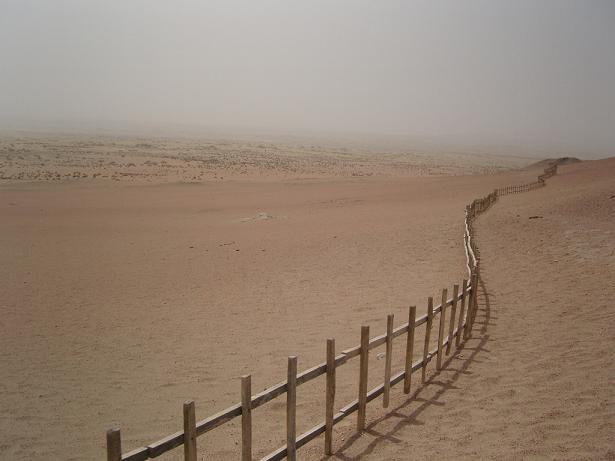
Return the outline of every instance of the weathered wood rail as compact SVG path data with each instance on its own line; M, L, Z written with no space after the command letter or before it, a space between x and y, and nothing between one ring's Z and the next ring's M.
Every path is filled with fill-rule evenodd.
M409 308L407 322L395 327L393 314L387 316L387 331L383 334L370 338L369 326L362 326L360 344L335 354L335 339L328 339L326 345L326 361L297 373L297 356L288 357L287 379L255 395L251 395L251 375L241 376L241 401L200 421L196 421L194 401L186 401L183 406L183 430L169 435L151 444L122 453L120 428L114 428L107 431L107 461L142 461L159 456L180 446L184 446L184 460L197 461L197 438L236 418L241 416L241 461L252 461L252 411L283 394L287 395L286 414L287 443L261 459L261 461L271 461L284 459L295 460L297 450L324 432L324 452L327 456L333 452L333 427L350 415L357 412L357 431L363 431L366 423L366 408L368 403L383 394L383 408L388 406L391 387L403 381L404 394L410 394L413 373L421 368L421 383L425 384L427 368L432 358L436 356L436 371L441 369L443 357L451 353L454 340L456 349L463 347L462 341L470 337L476 316L478 287L480 272L480 258L473 231L473 221L481 214L487 211L497 200L500 195L529 191L537 187L543 187L546 179L557 173L557 165L551 165L534 183L497 189L483 198L475 200L465 209L465 221L464 244L469 278L462 281L461 288L456 283L453 287L453 295L449 299L447 288L442 290L441 304L433 307L433 298L428 298L427 313L417 318L415 305ZM326 374L324 421L302 434L296 435L296 388ZM358 398L335 411L336 369L359 356ZM384 383L370 390L366 389L369 366L369 351L382 345L386 346ZM406 334L404 370L392 374L391 361L393 340ZM422 359L413 362L416 328L425 324ZM430 350L429 346L435 316L439 316L437 347ZM451 312L447 331L446 325L447 311Z

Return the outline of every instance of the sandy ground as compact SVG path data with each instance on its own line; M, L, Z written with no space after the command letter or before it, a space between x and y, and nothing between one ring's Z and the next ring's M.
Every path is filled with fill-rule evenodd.
M364 435L356 436L349 430L339 432L335 459L352 460L459 459L546 459L579 460L615 459L615 395L613 388L615 365L612 359L615 346L613 297L615 289L615 159L561 167L558 175L548 181L548 187L533 192L505 197L476 222L481 256L483 281L479 299L480 307L474 336L458 354L453 356L440 374L433 373L428 387L418 389L413 400L406 400L398 389L391 411L376 409L370 412L371 423ZM319 459L319 446L310 450L310 458Z
M386 313L395 313L398 325L407 317L407 305L416 304L423 313L426 297L466 276L462 239L463 205L501 185L533 180L537 171L506 172L482 176L431 176L385 175L378 166L359 177L345 172L316 175L306 164L296 179L272 177L259 180L201 180L191 183L163 180L160 185L86 179L26 181L11 177L0 184L1 319L0 452L1 459L104 459L104 430L117 424L122 428L125 450L147 444L181 428L181 404L190 397L196 401L198 420L239 401L239 375L252 372L254 393L285 378L286 355L298 355L300 370L323 361L326 338L335 336L339 350L357 344L361 323L372 326L372 336L384 330ZM570 165L573 189L563 176L532 196L507 198L476 226L480 232L492 323L460 360L452 360L464 372L445 371L418 400L407 403L397 387L392 393L394 414L385 418L375 401L369 408L370 433L354 441L352 416L336 427L335 445L340 459L405 459L410 448L428 458L457 452L470 457L480 453L493 457L507 448L492 431L479 436L482 424L505 432L517 451L545 439L528 439L523 419L531 413L515 414L517 406L536 407L537 424L547 424L551 401L520 398L551 379L539 361L550 363L567 349L553 348L548 324L535 322L536 336L519 350L520 334L533 332L517 313L538 313L555 327L555 337L569 342L573 332L591 355L570 379L567 368L559 373L593 398L580 402L583 414L607 399L598 383L608 374L613 335L604 329L600 354L587 335L606 323L560 326L556 314L535 307L559 308L590 295L606 307L607 278L612 272L612 255L606 255L603 269L579 279L577 265L565 265L570 277L552 267L553 280L536 268L546 263L525 239L538 238L538 226L545 226L543 239L554 234L546 219L531 220L534 232L527 236L513 226L499 228L517 206L549 208L571 196L601 197L612 183L593 181L594 172ZM254 412L255 456L263 455L284 444L284 398L276 400ZM240 425L235 421L198 439L201 459L237 459ZM298 431L306 430L323 419L324 381L317 380L299 388ZM555 415L556 423L592 432L589 441L605 454L605 408L600 418L575 420ZM338 406L356 398L357 367L354 363L339 370ZM536 273L546 278L540 302L528 291L525 299L511 296L511 278L535 290ZM500 404L509 412L501 415L492 402L508 389L499 373L517 378L516 400ZM581 224L575 230L588 238L587 245L606 245L614 237ZM382 381L382 362L375 351L371 358L370 388ZM322 439L301 450L301 459L319 459ZM579 205L610 230L613 220ZM513 370L508 364L517 357L532 373ZM508 161L491 160L496 169L506 169ZM582 280L589 282L584 292L572 289ZM396 344L395 367L400 368L400 344ZM162 459L181 459L180 449ZM590 369L597 379L583 382ZM570 307L570 323L580 306ZM586 173L574 180L574 167ZM389 424L400 428L387 436ZM541 355L541 341L550 346ZM485 418L495 413L493 425ZM501 243L514 238L509 248ZM509 264L518 259L515 272Z

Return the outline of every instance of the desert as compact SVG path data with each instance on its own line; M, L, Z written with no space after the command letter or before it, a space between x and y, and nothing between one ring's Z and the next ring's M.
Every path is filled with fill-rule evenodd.
M331 1L6 0L0 9L0 461L196 461L615 460L615 129L615 2L607 0Z
M95 176L106 150L83 159L76 146L60 159L81 174L60 179L27 177L35 162L44 171L61 171L49 145L79 146L93 143L87 139L21 141L21 145L40 146L16 155L18 140L3 141L2 219L3 289L2 360L3 453L10 459L98 459L105 453L104 433L110 426L121 426L126 449L141 447L181 429L181 402L194 398L198 418L206 417L239 401L240 375L251 374L254 393L285 379L286 356L297 355L300 371L323 361L327 338L334 338L341 349L358 344L360 325L369 325L375 335L385 331L387 313L404 322L409 305L416 305L418 315L425 313L427 298L467 277L463 240L464 207L475 198L504 185L530 183L543 169L526 158L457 158L457 169L436 157L413 164L417 156L363 154L338 164L335 153L295 155L291 173L287 157L278 158L279 172L260 151L243 153L258 172L237 179L225 164L240 162L220 148L219 168L208 172L209 178L196 180L193 172L154 173L139 180L120 174L127 167L106 163L106 175ZM351 417L336 426L335 458L349 459L404 459L402 446L412 446L450 424L436 445L420 444L424 459L439 455L444 440L450 451L472 456L477 436L456 438L456 431L481 433L475 425L497 423L484 415L526 405L537 430L545 431L539 417L557 410L571 397L582 409L585 395L594 393L607 405L592 408L592 423L561 412L553 442L565 447L570 431L585 440L580 457L608 454L611 395L605 382L613 371L609 358L612 334L601 335L602 349L593 347L585 335L608 320L607 297L612 294L613 238L612 160L566 164L544 189L506 197L476 223L484 265L477 333L426 386L418 385L414 399L392 390L393 415L374 402L368 405L369 430L357 439ZM285 400L278 398L253 413L254 456L262 457L285 443ZM234 420L197 440L202 459L239 458L241 426ZM323 418L323 378L300 387L297 405L297 431L304 432ZM563 347L584 366L567 368L556 396L544 400L513 398L518 393L552 388L547 371L522 360L540 358L561 372ZM356 363L338 371L336 403L356 399ZM514 433L491 448L495 457L503 453L529 453ZM382 353L371 353L369 388L382 382ZM322 459L321 442L307 445L301 459ZM566 318L557 308L591 294L591 305L568 307ZM125 164L148 163L151 154L125 155ZM403 367L402 345L394 343L393 368ZM582 312L603 312L575 327ZM537 274L559 289L542 291ZM520 320L530 315L536 332ZM181 448L165 456L181 460ZM596 379L583 379L591 368ZM475 393L484 404L476 409ZM591 232L582 224L591 219Z

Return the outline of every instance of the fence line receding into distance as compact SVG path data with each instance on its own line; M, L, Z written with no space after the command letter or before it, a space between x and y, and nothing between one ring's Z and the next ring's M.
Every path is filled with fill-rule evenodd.
M497 200L499 196L528 191L545 185L545 180L557 173L557 163L544 170L536 182L497 189L483 198L477 199L466 207L465 216L464 247L467 261L468 279L462 281L461 289L456 283L453 287L453 295L449 299L446 288L442 290L441 304L433 307L433 298L429 297L427 314L416 318L416 306L410 306L407 322L395 327L393 314L387 316L387 332L371 339L369 326L361 326L360 344L335 354L335 339L328 339L326 345L326 361L301 372L297 373L297 357L289 357L287 380L277 384L255 395L251 395L251 375L241 376L241 397L240 402L200 421L196 421L194 401L186 401L183 406L183 430L167 436L149 445L122 454L120 428L114 428L107 431L107 461L141 461L159 456L183 444L185 461L197 461L197 438L237 417L241 417L241 461L252 461L252 411L283 394L287 395L286 415L287 443L260 460L271 461L284 459L295 460L297 450L324 432L324 454L332 454L333 426L357 411L357 431L362 432L366 426L366 404L383 394L383 408L388 406L391 387L403 381L403 390L406 395L410 393L413 372L422 369L421 383L425 383L427 365L436 356L436 370L440 370L443 356L450 354L455 340L455 350L463 346L462 342L471 336L477 308L477 290L480 274L480 257L474 236L473 223L477 216L487 211ZM325 399L325 420L303 434L296 436L296 387L326 374ZM336 369L359 356L358 398L335 411ZM384 383L370 390L367 389L369 361L369 351L382 345L386 346ZM406 334L405 369L392 374L391 365L392 340ZM413 363L416 327L426 324L422 358ZM434 319L439 314L437 348L429 350L430 337ZM446 322L447 311L450 311L448 334Z

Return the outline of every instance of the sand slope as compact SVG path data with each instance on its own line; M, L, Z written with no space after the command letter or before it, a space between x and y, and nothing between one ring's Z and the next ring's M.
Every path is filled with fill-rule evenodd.
M550 179L547 187L533 192L505 197L476 223L481 254L483 282L475 336L459 354L451 359L445 371L432 377L430 385L418 391L414 400L407 401L396 390L397 404L390 413L375 409L371 411L371 424L366 434L355 437L350 430L338 435L338 452L333 458L348 460L418 459L615 459L615 396L613 392L615 337L612 327L615 317L612 301L615 293L615 159L562 166L557 177ZM318 460L318 447L312 450L311 457Z

